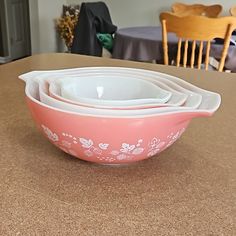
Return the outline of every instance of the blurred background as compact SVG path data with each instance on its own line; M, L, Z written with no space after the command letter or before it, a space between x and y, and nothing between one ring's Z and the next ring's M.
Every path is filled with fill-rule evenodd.
M66 46L64 40L60 38L60 36L56 27L56 20L62 15L63 5L81 5L82 2L95 2L93 1L65 0L56 0L52 1L44 0L0 0L0 63L4 63L13 60L34 54L49 52L66 52ZM165 0L166 1L158 0L104 0L108 7L114 24L119 28L133 26L159 25L159 13L163 11L170 10L170 6L177 1ZM207 5L219 3L224 6L225 11L220 15L228 15L228 9L236 2L232 0L222 1L213 1L209 0L201 1L191 0L189 1L180 1L188 4L195 3L201 3Z

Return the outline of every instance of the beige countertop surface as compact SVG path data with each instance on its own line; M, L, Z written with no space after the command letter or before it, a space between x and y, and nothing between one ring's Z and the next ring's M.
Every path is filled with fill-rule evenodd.
M0 197L0 235L51 235L146 235L225 235L230 236L236 235L236 74L202 71L151 64L67 54L40 54L0 66ZM222 97L222 105L212 118L195 118L182 137L172 146L157 156L133 165L118 167L112 167L88 163L75 158L61 151L47 141L37 130L26 105L24 97L24 83L17 76L28 71L80 67L85 66L119 66L143 68L164 72L180 77L200 87L220 93Z

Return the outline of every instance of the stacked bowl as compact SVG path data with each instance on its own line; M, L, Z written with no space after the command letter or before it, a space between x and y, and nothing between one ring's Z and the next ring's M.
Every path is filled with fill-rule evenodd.
M24 74L18 77L26 82L25 94L28 106L35 121L39 128L50 141L59 148L68 153L83 160L104 164L125 164L142 160L158 154L173 144L185 131L192 118L196 117L211 116L220 106L221 98L219 94L199 88L181 79L165 74L148 70L116 67L87 67L62 70L34 71Z

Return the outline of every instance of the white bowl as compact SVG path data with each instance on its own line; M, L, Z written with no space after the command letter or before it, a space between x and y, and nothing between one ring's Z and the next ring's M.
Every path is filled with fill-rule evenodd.
M61 94L64 98L79 102L96 106L109 107L109 108L116 107L128 107L147 104L158 104L167 102L171 96L171 92L162 89L156 85L147 81L141 79L137 79L132 77L115 75L95 75L87 76L82 75L75 78L71 78L66 76L61 79L57 82L61 89Z
M66 98L61 95L60 78L63 76L58 75L54 75L46 74L42 76L40 76L41 78L39 79L44 79L48 81L49 85L49 95L61 101L82 106L92 107L97 108L118 109L140 109L156 107L176 106L180 106L183 105L186 100L188 96L188 95L179 92L171 88L163 83L159 81L153 81L156 82L152 84L158 85L158 87L166 91L169 91L172 95L169 100L165 103L149 103L140 105L124 106L121 105L116 107L110 106L95 105L93 104L87 103L80 101L75 101L71 99ZM80 77L76 77L74 76L70 78L66 78L69 82L68 81L69 84L71 80L76 80ZM134 78L134 76L129 74L129 78ZM91 75L87 75L83 74L83 76L89 77ZM145 77L139 77L137 78L141 78L145 79Z
M209 99L202 100L202 105L203 109L196 109L185 107L167 107L155 108L141 109L123 110L103 109L93 108L75 105L63 102L53 98L48 95L48 86L50 85L43 80L38 80L37 78L26 81L26 88L27 92L31 87L35 92L39 98L38 100L50 107L62 110L66 112L71 112L77 114L90 115L88 116L114 117L118 118L125 117L135 118L143 117L154 116L158 114L173 113L175 112L180 113L182 112L203 113L210 115L217 110L221 102L221 98L219 94L208 91L206 91L209 95ZM34 88L37 87L37 89Z
M176 106L170 107L158 107L142 109L104 109L87 107L73 104L58 100L54 98L49 95L49 84L47 81L36 78L36 79L26 82L30 84L30 82L35 82L39 84L39 93L40 101L50 106L67 111L78 113L82 113L91 115L112 116L117 116L117 117L121 116L130 117L156 114L157 113L167 112L179 110L187 110L190 108L186 107L180 107Z
M161 73L147 70L139 69L124 68L116 67L118 68L110 67L87 67L83 68L79 68L61 70L43 71L33 71L22 75L25 80L30 79L37 77L40 79L46 79L50 82L58 79L65 76L76 77L79 75L84 75L89 76L89 74L97 75L106 74L110 74L112 75L117 74L121 75L123 74L136 77L137 78L141 78L156 84L161 87L160 81L161 83L171 88L172 96L168 102L167 101L168 105L178 106L182 105L187 107L197 109L201 104L202 100L202 96L206 96L205 90L196 87L186 82L178 78ZM185 102L183 95L188 96ZM83 104L77 103L73 103L76 104L81 105ZM83 105L88 106L88 103ZM168 90L166 86L164 89ZM70 102L69 99L65 101ZM59 100L64 100L62 99L59 98Z
M198 110L191 108L182 106L180 107L167 107L142 109L124 110L102 109L93 108L75 105L60 101L49 96L48 91L49 84L43 80L39 80L36 76L35 79L28 80L26 84L32 84L30 83L35 82L39 84L39 91L40 101L49 106L60 109L65 111L77 113L81 114L85 114L98 116L121 117L142 117L156 114L174 112L189 111L193 112ZM201 107L202 105L202 109L199 108L199 112L213 113L219 105L221 100L220 95L209 91L204 91L208 94L208 98L206 100L202 100Z
M194 95L199 95L199 99L196 100L197 102L195 102L192 98L191 103L193 103L189 106L186 106L188 99L183 107L178 107L178 109L187 108L194 110L196 110L195 104L199 104L198 106L197 109L209 112L214 112L216 107L218 107L221 101L220 95L216 93L205 90L191 84L179 78L162 73L148 70L120 67L86 67L82 68L78 68L61 70L41 71L35 71L24 74L18 77L24 81L31 80L39 76L38 80L44 75L49 75L47 74L56 75L54 74L63 76L68 75L73 76L71 75L77 76L84 73L89 74L89 73L96 74L104 74L109 73L116 74L116 73L129 75L142 76L146 76L147 79L151 78L155 80L163 80L166 84L170 83L173 85L178 86L179 89L187 91ZM64 103L60 105L61 107L65 105L72 105ZM172 109L171 107L169 108L164 108L168 111ZM150 109L145 109L150 115ZM193 98L193 95L188 97ZM158 109L164 109L163 107ZM155 109L153 112L155 113ZM199 101L200 99L200 105ZM163 111L166 112L166 110Z

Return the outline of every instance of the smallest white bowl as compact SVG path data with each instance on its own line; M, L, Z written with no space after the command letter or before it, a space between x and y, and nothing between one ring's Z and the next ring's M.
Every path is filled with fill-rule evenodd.
M153 83L146 81L142 79L137 79L132 77L126 76L127 77L116 75L91 75L89 76L66 77L59 79L57 82L61 90L61 96L67 99L96 106L122 107L129 106L133 106L149 104L160 104L165 103L171 98L172 92L162 89Z

